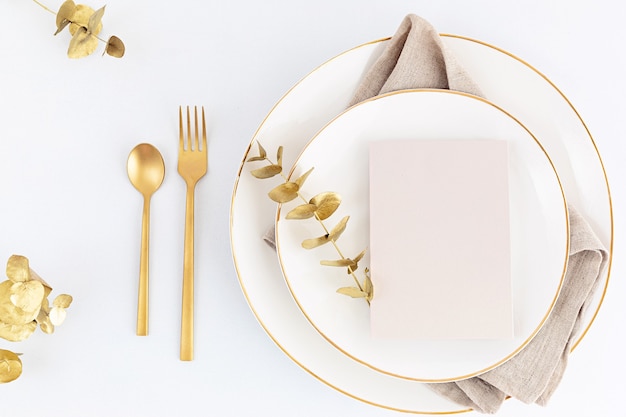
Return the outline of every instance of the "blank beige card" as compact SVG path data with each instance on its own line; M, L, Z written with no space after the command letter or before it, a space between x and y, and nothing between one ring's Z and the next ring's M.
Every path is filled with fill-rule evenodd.
M370 310L372 336L376 338L459 339L500 339L513 337L512 299L511 294L508 171L508 149L506 140L391 140L370 142L370 267L375 291Z

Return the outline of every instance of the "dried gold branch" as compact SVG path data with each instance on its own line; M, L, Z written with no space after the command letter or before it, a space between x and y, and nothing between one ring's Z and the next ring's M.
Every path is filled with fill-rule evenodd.
M101 20L104 14L105 6L95 11L91 7L81 4L76 5L73 0L67 0L62 4L56 13L38 0L32 0L41 7L56 16L56 30L55 35L61 32L65 27L69 26L69 31L72 36L67 53L70 58L79 58L87 56L93 53L97 47L98 42L103 42L105 45L104 53L117 58L123 57L125 50L125 46L121 39L116 36L112 36L107 40L103 39L98 36L102 28Z
M265 179L280 175L283 179L283 183L271 190L268 194L271 199L278 203L285 203L298 198L304 203L292 210L286 215L286 219L300 219L315 218L324 231L324 235L317 238L305 240L301 245L306 249L311 249L331 242L341 260L333 261L320 261L324 266L346 267L348 274L352 277L356 287L342 287L336 292L356 298L365 298L369 305L373 295L373 288L369 274L369 269L365 268L365 278L363 286L354 272L358 269L358 263L365 254L365 249L354 259L347 258L341 250L336 241L346 228L349 216L344 217L334 228L329 230L324 221L332 215L339 206L341 199L337 193L328 192L319 194L308 200L302 195L301 190L303 184L314 168L312 168L294 181L286 177L282 168L283 146L278 147L276 163L267 156L266 151L258 141L257 143L259 155L248 159L247 162L268 162L267 166L251 171L252 175L260 179Z

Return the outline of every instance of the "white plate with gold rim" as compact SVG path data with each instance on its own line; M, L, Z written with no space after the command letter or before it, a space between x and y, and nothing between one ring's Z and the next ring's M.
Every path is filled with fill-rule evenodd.
M332 190L341 196L342 202L337 211L321 225L315 219L285 220L286 213L303 203L301 197L281 205L278 210L276 224L276 242L283 274L296 302L315 329L336 348L359 363L392 376L426 382L440 382L464 379L487 371L506 361L526 345L539 330L547 318L556 300L566 269L569 247L569 231L566 201L555 168L536 137L511 115L484 99L453 91L427 89L392 93L368 100L349 109L330 122L304 148L288 178L292 181L313 167L299 195L307 201L317 193ZM343 217L350 216L346 230L336 244L345 256L354 257L369 246L369 141L394 140L506 140L509 152L509 187L511 262L511 290L514 336L507 339L481 340L398 340L373 338L370 334L369 307L364 300L354 300L336 293L336 288L355 285L352 278L345 269L322 266L320 261L337 259L339 255L331 243L308 251L302 248L301 241L326 234ZM361 271L369 262L369 250L361 262ZM405 192L413 192L408 183Z
M350 397L378 407L411 413L456 413L464 409L434 394L425 384L380 373L349 358L327 342L308 322L298 309L285 283L274 251L263 242L261 237L272 224L277 206L267 198L267 186L248 174L253 167L242 162L257 152L253 142L259 140L269 149L285 145L284 164L290 167L303 147L322 127L346 108L364 72L381 52L387 41L380 40L356 47L330 60L314 70L290 90L271 110L259 127L244 155L233 192L231 211L231 244L234 260L242 290L253 313L268 335L287 356L307 372L330 387ZM475 40L444 34L441 39L478 83L488 99L513 114L540 138L557 169L569 204L575 204L592 225L607 248L612 249L613 223L610 193L601 158L583 121L566 97L543 75L520 59L500 49ZM608 270L603 278L601 290L589 308L576 344L582 340L600 308L608 280Z

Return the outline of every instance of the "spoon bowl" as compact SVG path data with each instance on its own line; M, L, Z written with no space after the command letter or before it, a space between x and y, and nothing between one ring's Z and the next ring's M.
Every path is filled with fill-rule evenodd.
M133 186L145 197L151 196L161 185L164 178L165 168L163 159L159 151L151 144L143 143L136 146L131 152L128 158L127 169L129 179Z
M140 264L137 319L137 335L144 336L148 334L148 291L149 243L150 203L151 197L161 185L164 178L165 170L164 161L159 151L151 144L143 143L138 145L130 152L127 163L127 171L130 182L143 196L143 207Z

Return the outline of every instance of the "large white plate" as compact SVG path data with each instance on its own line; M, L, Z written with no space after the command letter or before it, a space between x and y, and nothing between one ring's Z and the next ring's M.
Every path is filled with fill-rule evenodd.
M509 190L511 229L511 277L514 320L514 338L493 340L388 340L369 337L369 309L365 300L353 300L335 292L338 287L355 285L344 268L331 268L320 265L320 260L339 258L332 244L306 251L300 246L303 240L323 235L326 230L315 220L285 220L286 213L302 203L300 198L280 206L277 216L277 248L285 279L298 305L320 334L345 354L369 367L394 376L426 382L439 382L463 379L482 373L504 362L527 344L541 327L553 306L564 276L569 248L569 231L565 198L555 169L537 139L517 120L486 100L453 91L429 89L394 93L372 99L351 108L332 121L316 135L299 156L291 180L314 167L300 194L307 200L317 193L332 190L342 196L342 204L333 216L324 222L328 231L344 216L350 215L348 227L337 244L346 256L355 256L369 245L368 141L413 139L434 140L507 140L509 152ZM369 266L369 251L360 264Z
M285 283L274 252L260 238L271 225L277 208L267 197L265 185L248 174L251 167L243 162L255 152L254 141L259 140L269 149L285 144L284 165L290 166L304 145L328 122L346 108L364 72L384 48L385 40L380 40L357 47L334 58L314 70L289 91L273 108L259 127L244 155L233 191L231 210L231 248L242 290L255 316L268 335L286 355L314 377L336 390L363 402L388 409L413 413L452 413L462 411L461 407L437 396L422 383L393 377L373 370L347 357L321 337L300 312ZM443 40L479 84L488 99L513 114L539 137L558 170L569 205L575 205L586 216L608 249L612 249L613 223L610 193L602 161L591 136L581 118L563 94L544 76L525 62L498 48L470 39L444 35ZM584 319L583 331L577 341L581 341L592 323L602 302L609 274L607 270L602 287Z

